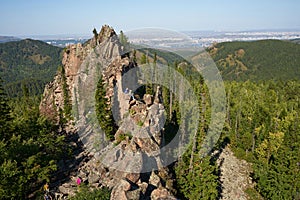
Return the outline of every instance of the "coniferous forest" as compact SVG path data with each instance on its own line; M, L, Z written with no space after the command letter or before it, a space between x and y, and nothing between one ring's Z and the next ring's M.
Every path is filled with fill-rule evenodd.
M225 79L226 101L226 119L220 138L213 151L221 149L228 145L236 157L247 161L252 167L251 176L256 186L245 191L251 199L300 199L300 105L299 96L300 92L299 61L299 44L281 44L281 41L265 41L254 43L222 43L208 49ZM43 184L50 181L57 169L59 160L72 156L72 149L66 141L67 137L59 132L60 127L39 114L40 92L28 93L25 84L23 88L17 88L13 95L9 94L11 89L4 90L2 78L0 86L0 199L25 199L32 195L39 196ZM170 167L176 176L176 188L175 195L182 199L220 199L221 183L219 179L220 172L216 161L216 157L212 154L203 158L200 155L201 144L210 121L210 98L206 87L201 78L193 77L193 73L179 67L180 60L174 61L173 54L168 54L172 59L171 65L181 73L188 78L199 99L199 110L205 110L201 115L197 134L187 150L179 160ZM289 53L289 57L282 56L280 64L281 69L270 76L264 75L270 73L276 67L274 59L260 59L264 52L268 54L266 56L277 56L276 52L272 55L267 49L270 44L287 49L292 45L294 52ZM168 90L164 88L163 95L167 116L167 124L181 124L179 120L167 114L176 111L180 114L174 97ZM95 191L90 197L104 199L110 198L107 191ZM141 50L140 57L136 58L140 63L153 60L156 54L147 59ZM73 199L85 199L88 192L84 189ZM285 67L295 71L284 72L277 80L276 75ZM99 81L97 99L103 90L104 85ZM107 106L102 102L98 102L97 109L101 110L101 106ZM268 71L257 66L271 66ZM154 92L153 86L147 86L146 90ZM255 54L253 48L258 48L259 55ZM167 127L166 131L173 132L172 127ZM112 131L113 127L105 127ZM281 55L282 51L278 50L279 54ZM252 70L247 71L245 67ZM35 69L29 72L34 73ZM43 85L44 83L34 82Z
M38 108L40 99L40 97L32 96L24 96L12 99L9 99L2 86L0 88L0 107L1 105L0 124L1 127L0 132L0 149L1 153L0 160L1 164L0 176L2 181L0 187L0 193L1 199L26 199L31 192L39 192L42 184L50 181L51 174L55 172L57 168L57 162L67 156L72 154L68 145L65 141L65 136L58 134L58 127L51 122L40 116Z
M61 63L61 57L63 49L58 47L53 46L41 41L29 39L25 39L25 40L3 43L0 44L0 75L4 81L3 86L7 92L8 97L12 97L23 96L25 87L30 94L31 95L39 95L43 93L45 85L52 80L57 70L57 68Z
M299 155L300 151L299 98L300 85L299 81L289 81L285 83L280 82L268 81L257 83L247 81L245 82L226 82L226 88L228 104L226 120L225 125L218 143L215 149L220 149L225 142L229 143L230 147L238 158L245 160L252 164L253 170L253 179L256 183L255 190L247 190L248 195L256 199L258 193L265 199L298 199L300 186L300 171ZM179 190L186 199L216 199L218 196L219 185L218 176L218 169L214 157L193 160L193 169L189 165L192 153L192 147L183 155L182 160L178 162L176 172ZM197 142L201 143L201 128L197 137ZM194 158L198 158L194 152ZM196 148L200 148L199 144Z

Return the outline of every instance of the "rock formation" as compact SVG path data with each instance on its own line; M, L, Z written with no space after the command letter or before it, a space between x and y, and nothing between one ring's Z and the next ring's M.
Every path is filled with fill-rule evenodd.
M217 161L220 168L220 179L222 187L221 200L234 200L236 199L245 200L249 199L248 195L244 191L248 188L254 188L254 184L250 176L251 170L251 165L244 160L240 160L235 157L233 153L227 145L221 153Z
M63 56L62 69L51 83L46 86L39 111L59 124L67 104L71 104L73 114L63 128L66 134L78 134L80 139L84 144L85 150L78 155L88 158L77 164L76 170L67 179L60 181L56 191L62 196L74 195L76 190L76 178L80 176L90 187L98 188L104 186L112 188L111 199L175 199L171 192L173 180L167 169L163 167L162 162L159 157L160 149L164 144L163 128L165 120L161 91L158 86L155 97L146 94L140 99L132 98L133 93L124 93L127 83L122 80L122 76L131 69L139 67L127 56L122 56L122 47L114 30L108 26L103 26L99 34L84 44L71 45L66 48ZM115 119L119 127L115 135L115 141L111 142L106 140L104 134L95 122L95 92L97 83L100 78L107 84L106 92L107 104L112 107ZM70 98L66 102L66 96Z

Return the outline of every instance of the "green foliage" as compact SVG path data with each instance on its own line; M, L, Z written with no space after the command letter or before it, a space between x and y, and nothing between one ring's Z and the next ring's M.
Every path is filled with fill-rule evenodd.
M253 163L253 168L254 172L253 179L257 182L256 189L265 199L295 199L299 198L300 188L299 161L300 145L300 129L299 116L300 108L299 99L295 94L300 92L300 83L295 81L289 81L285 83L266 82L258 84L248 81L243 83L232 82L226 84L226 88L230 107L227 114L227 119L226 123L229 128L227 133L230 138L232 148L238 157Z
M44 89L45 84L52 81L57 69L61 62L61 58L62 50L61 48L49 45L43 42L29 39L13 42L9 42L0 44L0 75L4 80L4 85L5 90L10 97L23 96L22 91L22 85L25 85L28 89L29 93L32 95L42 94Z
M261 41L245 42L226 42L217 44L213 47L208 49L208 51L216 63L221 73L224 80L232 80L239 81L252 80L252 81L269 80L273 79L285 81L299 79L300 75L299 65L300 67L300 45L288 41L270 40L259 40Z
M140 63L143 64L151 62L148 60L155 61L152 63L158 63L167 64L165 65L171 64L184 60L184 59L177 54L172 52L161 50L149 48L138 48L137 52L138 52L141 54Z
M61 89L63 89L64 105L63 109L64 115L64 119L69 120L71 117L72 108L69 92L68 86L66 78L65 71L64 67L61 67L62 84L63 88Z
M269 41L218 43L215 48L208 49L222 73L224 79L241 81L248 80L257 81L235 82L226 83L227 99L227 115L222 137L228 137L235 155L252 163L253 169L253 179L257 183L255 189L246 189L251 199L257 199L261 196L267 199L299 199L300 189L299 160L300 148L300 122L299 118L300 106L299 101L300 85L299 81L290 81L300 77L298 66L300 66L299 53L299 45L284 41L267 40ZM207 130L210 120L210 101L207 90L203 84L203 79L188 62L179 62L178 55L173 61L161 59L161 51L155 56L155 52L150 49L138 49L141 56L140 63L144 64L154 59L158 62L172 63L172 67L184 76L190 83L199 99L201 112L199 129L187 152L180 158L175 169L177 182L177 188L181 198L192 199L218 199L218 172L215 162L209 158L200 159L199 149ZM163 88L163 95L164 105L168 114L166 124L174 109L170 109L171 102L169 98L173 95ZM144 92L138 91L142 94L154 91L153 85L148 84L143 87ZM165 136L172 132L171 128L165 127ZM184 120L178 124L184 124ZM200 177L199 174L207 174ZM152 75L150 71L147 75Z
M106 87L102 80L102 78L100 78L97 84L97 90L96 88L95 98L96 102L95 109L97 117L98 120L101 128L105 133L106 137L108 140L112 140L114 139L114 135L117 129L117 127L114 122L112 111L110 107L107 103L108 101L106 98Z
M245 192L248 196L249 198L249 200L257 200L262 199L261 195L253 188L250 188L250 187L246 189Z
M144 123L142 123L144 122L139 120L137 123L138 126L141 127L142 127Z
M270 81L255 83L250 81L226 83L227 99L227 115L223 135L229 138L231 147L237 157L244 159L253 164L253 179L257 183L255 189L245 190L253 200L259 197L258 191L265 199L300 199L300 162L299 158L300 150L300 106L299 101L300 85L299 81L287 81L299 78L299 70L295 67L299 66L299 46L288 42L269 41L221 43L216 45L216 49L209 50L226 80L252 80L287 79L283 82ZM67 148L63 137L56 134L58 128L39 115L38 106L40 99L32 96L33 90L37 91L46 80L29 80L30 84L26 81L21 73L32 74L35 70L37 77L44 77L47 71L47 78L52 78L47 70L51 67L45 56L33 56L30 61L26 60L32 55L29 50L17 57L22 65L14 61L8 61L1 52L1 72L7 81L5 87L10 88L9 84L16 85L11 87L10 95L20 95L13 101L8 99L2 87L0 87L0 160L0 197L6 199L25 199L30 193L39 188L44 180L49 181L52 172L56 170L56 163L63 155ZM170 81L173 80L171 69L177 70L189 81L199 99L200 119L199 127L187 151L177 163L175 169L179 196L184 199L215 199L219 198L218 189L218 171L215 161L209 157L201 158L200 149L210 121L210 101L207 89L203 84L203 80L187 62L178 63L179 58L170 53L160 52L156 54L155 50L147 49L137 50L141 56L140 62L144 64L152 60L156 63L168 63L170 68ZM117 128L114 122L111 109L107 104L106 93L106 86L100 77L95 95L97 118L108 139L113 140ZM164 105L167 113L165 130L166 142L170 141L178 128L179 124L184 124L189 115L185 113L179 113L179 106L175 96L166 88L162 89ZM91 192L84 186L80 186L79 191L74 199L109 199L109 190L95 190ZM71 111L69 94L64 71L62 71L64 101L64 108L61 112L63 117L67 116ZM151 91L155 91L155 84L149 84L140 90L141 94ZM132 136L128 132L119 136L120 141ZM18 52L15 45L4 51ZM41 67L42 60L49 64L48 68ZM37 68L26 68L30 62L35 63L29 66L40 66ZM36 42L27 40L26 45ZM178 120L182 114L183 121ZM24 49L31 49L30 45ZM38 47L33 45L34 50ZM10 62L14 64L5 64Z
M132 62L137 63L137 59L136 52L137 54L136 49L134 49L132 53L133 55L132 54L133 60L134 61Z
M157 62L157 52L154 52L154 54L153 63L156 64Z
M121 29L119 36L119 40L121 44L124 48L124 52L127 52L129 49L129 45L130 45L127 37L123 32Z
M204 96L207 92L207 88L197 79L191 79L191 84L193 87L196 94L199 99L198 107L201 112L198 120L200 120L198 126L199 127L195 127L189 126L189 133L194 133L190 138L190 144L186 152L182 156L179 160L175 168L177 184L177 186L182 199L218 199L219 195L218 189L220 186L218 180L218 174L219 174L216 162L211 156L203 157L202 152L202 145L210 120L209 96ZM183 119L180 123L181 123L182 127L187 119L190 120L189 114L184 114ZM191 78L189 71L183 69L182 73L188 78ZM185 111L189 113L197 110L194 106L190 110L188 109ZM199 81L197 85L194 81Z
M93 30L94 38L97 39L98 37L98 33L95 27Z
M11 114L11 110L8 104L8 99L6 94L2 86L2 80L0 76L0 128L0 141L3 139L7 139L10 137L11 125L11 119L12 121Z
M126 132L126 133L118 135L118 137L116 139L116 144L119 144L120 142L128 139L128 140L132 139L133 136L132 135L130 132Z
M147 58L145 54L142 54L140 61L140 64L146 64L147 62Z
M49 181L52 172L53 172L57 169L56 162L63 157L68 148L64 140L64 136L60 136L56 133L57 127L53 125L48 121L39 115L38 107L40 99L39 98L27 96L8 101L8 99L5 107L1 106L0 113L5 113L7 108L9 111L9 117L6 118L6 123L1 125L0 156L0 177L1 181L0 188L0 196L4 199L24 199L28 197L26 196L40 187L43 181ZM2 103L3 98L1 94L0 99ZM10 112L9 108L13 108ZM1 131L5 129L5 133Z
M70 198L70 200L109 200L110 198L110 190L107 188L95 189L91 191L85 184L81 184L78 191L74 197Z
M217 199L218 195L218 180L216 163L210 162L209 157L203 159L199 159L199 155L194 161L192 170L189 166L191 153L190 151L183 155L182 161L179 161L177 167L176 165L176 170L177 184L179 191L183 196L183 198L188 199L205 199L210 200Z
M262 197L266 199L295 199L299 198L300 190L299 160L300 146L300 122L298 113L300 112L299 96L295 95L300 93L300 85L299 81L291 81L281 82L267 81L259 83L247 81L245 82L230 82L226 83L227 98L227 115L223 135L229 138L230 146L233 150L238 158L244 159L253 164L253 179L257 183L255 189L248 189L247 192L253 200ZM209 97L206 97L207 107L205 111L200 113L200 121L204 120L200 125L198 132L195 136L195 142L190 144L187 152L179 159L176 168L176 177L178 190L182 198L191 199L201 199L210 198L214 199L218 197L217 191L218 185L216 165L212 160L210 162L199 159L199 144L201 144L209 123ZM199 84L193 77L191 70L184 70L180 72L189 80L199 98L200 103L203 98L201 94L207 93ZM207 171L211 176L200 177L197 175ZM202 191L212 191L208 194ZM200 111L204 107L200 105ZM203 189L203 185L208 187ZM202 168L204 172L200 172Z
M290 41L297 44L300 44L300 38L295 38L297 39L291 39Z

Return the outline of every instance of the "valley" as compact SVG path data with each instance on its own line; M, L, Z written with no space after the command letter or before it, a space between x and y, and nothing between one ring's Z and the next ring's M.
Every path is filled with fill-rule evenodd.
M0 126L1 176L0 195L5 199L40 199L43 195L43 185L49 182L50 194L55 199L234 199L299 199L300 191L299 161L300 137L299 110L300 75L299 44L278 40L263 40L247 42L236 41L213 44L204 52L188 57L160 49L146 48L130 43L126 35L117 35L112 27L105 25L98 31L93 32L94 36L82 43L69 45L63 49L49 45L41 41L25 40L1 44L0 63L2 86L0 90ZM192 65L196 59L211 57L221 75L224 88L214 87L215 93L209 90L211 83ZM226 98L213 99L216 94L222 95L222 88ZM214 117L221 120L223 126L215 125ZM218 137L210 136L210 130L214 130Z

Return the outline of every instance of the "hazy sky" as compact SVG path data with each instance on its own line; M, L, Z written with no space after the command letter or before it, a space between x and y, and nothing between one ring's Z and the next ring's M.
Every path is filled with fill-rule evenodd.
M21 0L0 0L0 35L41 35L64 34L91 34L93 27L99 28L104 24L108 24L115 28L117 31L122 30L126 31L141 28L149 27L164 28L178 31L201 30L232 30L230 31L261 29L300 29L300 1L296 0L124 0L122 1L110 0Z

